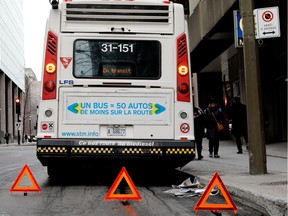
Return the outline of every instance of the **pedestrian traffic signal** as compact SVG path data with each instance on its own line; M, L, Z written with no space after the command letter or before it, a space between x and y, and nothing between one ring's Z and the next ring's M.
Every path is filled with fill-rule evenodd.
M15 101L16 103L16 113L19 114L21 113L21 109L20 100L18 97Z

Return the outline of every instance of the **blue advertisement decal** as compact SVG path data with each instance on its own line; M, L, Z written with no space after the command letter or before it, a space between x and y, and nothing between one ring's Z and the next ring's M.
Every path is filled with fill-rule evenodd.
M153 109L152 112L158 115L159 114L165 111L167 109L165 107L159 104L152 104Z
M69 107L68 105L68 110L74 113L75 114L81 113L80 112L80 107L78 103L75 103L71 104Z
M147 116L158 115L165 112L166 111L166 107L158 103L148 103L132 102L128 103L118 102L114 103L100 102L84 102L80 103L76 103L70 104L67 108L69 111L75 114L86 115L128 115L133 116L142 115Z

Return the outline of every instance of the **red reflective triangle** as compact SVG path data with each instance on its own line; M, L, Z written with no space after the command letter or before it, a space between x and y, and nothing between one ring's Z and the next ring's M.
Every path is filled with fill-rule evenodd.
M218 172L216 172L211 180L208 185L205 191L200 198L194 209L197 214L198 212L198 210L209 210L213 211L222 210L233 210L235 215L237 212L237 208L227 189L224 184L219 175ZM207 204L205 203L207 200L211 192L215 186L216 185L218 185L218 187L221 192L227 203L225 204Z
M10 192L41 192L41 188L39 186L30 169L26 163L25 165L10 190ZM21 186L20 184L22 180L25 175L27 175L30 180L32 184L32 186Z
M142 199L137 189L127 171L125 168L126 167L123 167L113 184L109 190L105 198L106 201L111 200L140 200ZM125 179L129 187L132 192L131 194L115 194L115 192L123 178Z

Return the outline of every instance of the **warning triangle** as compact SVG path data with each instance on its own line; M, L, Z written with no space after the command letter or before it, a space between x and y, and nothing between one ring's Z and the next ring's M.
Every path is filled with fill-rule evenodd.
M209 210L213 211L222 210L233 210L235 215L237 212L237 208L227 189L224 184L219 175L216 171L213 177L209 183L205 191L200 198L194 209L197 214L198 212L198 210ZM218 187L221 192L227 203L225 204L207 204L206 202L211 192L216 185L218 185Z
M113 184L109 190L105 198L106 201L111 200L140 200L142 199L137 189L127 171L125 168L126 167L123 167ZM125 179L132 193L130 194L114 194L123 178Z
M41 192L41 188L39 186L30 169L28 165L26 163L25 165L10 190L10 192L16 192L14 191L21 192ZM24 186L20 185L21 182L25 176L28 176L29 179L32 184L32 186Z

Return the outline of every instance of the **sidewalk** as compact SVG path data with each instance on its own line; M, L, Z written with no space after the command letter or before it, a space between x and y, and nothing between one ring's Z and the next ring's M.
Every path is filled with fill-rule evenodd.
M184 172L195 175L199 180L206 184L208 184L217 170L220 176L220 177L234 200L238 200L260 211L265 215L278 216L287 215L287 143L266 144L267 166L267 170L268 174L262 175L250 175L249 170L249 156L248 151L244 149L243 154L237 154L237 149L236 144L233 140L225 141L220 141L219 154L221 158L210 158L208 155L208 141L205 137L203 140L203 153L204 158L201 161L196 159L182 168Z
M16 146L32 146L36 145L36 142L27 142L21 143L20 141L20 145L17 144L19 143L7 143L9 144L4 143L0 143L0 147L5 147Z

